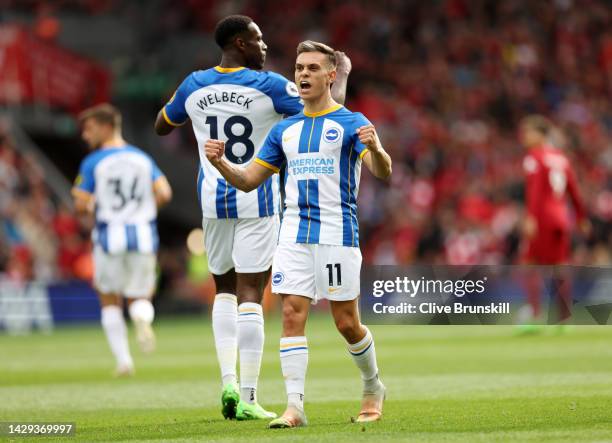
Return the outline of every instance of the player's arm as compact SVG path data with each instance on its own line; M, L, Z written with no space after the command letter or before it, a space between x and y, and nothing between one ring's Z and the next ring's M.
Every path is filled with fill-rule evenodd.
M538 212L541 205L541 196L543 195L541 175L545 172L534 156L530 154L525 157L523 163L523 167L525 174L525 196L526 214L522 228L523 235L527 238L532 238L536 235L538 228L538 220L539 216Z
M94 215L95 211L95 199L94 195L84 190L77 186L74 186L71 191L73 198L75 212L79 222L82 227L87 230L91 230L95 223Z
M567 188L570 199L571 200L575 210L577 223L579 229L582 234L586 236L590 236L592 229L592 227L588 218L583 200L580 194L575 173L571 166L567 171Z
M352 66L350 59L344 52L336 51L335 53L337 62L336 73L337 71L336 78L332 86L331 91L332 96L335 101L340 104L345 104L346 92L348 79Z
M366 150L362 152L362 161L375 177L383 180L388 181L392 172L392 161L390 156L384 149L377 134L374 126L372 124L358 127L357 132L360 142L365 146Z
M173 131L176 126L172 125L165 120L163 113L164 109L162 108L158 113L154 126L156 134L162 136L167 135Z
M87 157L81 164L79 168L79 173L74 182L71 192L76 212L80 215L84 215L93 214L95 209L95 177L94 173L95 161L92 161L92 157Z
M156 134L162 136L167 135L172 132L175 128L183 125L186 120L180 123L174 122L169 115L169 105L165 105L158 113L154 126Z
M153 184L153 191L156 203L158 208L159 208L169 203L172 198L172 189L166 177L165 176L161 176L155 180Z
M245 168L234 166L224 157L225 142L211 139L206 142L204 147L207 158L211 163L232 186L245 192L249 192L255 189L276 172L279 172L266 167L261 164L253 161Z
M93 214L95 205L95 199L94 195L76 186L73 187L71 192L73 199L75 210L78 215L86 215Z
M189 93L190 89L191 76L188 76L180 85L167 103L162 108L158 113L154 125L155 131L158 135L163 136L172 132L175 127L182 126L189 119L185 107L185 101Z
M152 186L153 190L153 194L157 207L159 208L167 204L172 198L172 189L166 177L158 166L153 159L154 158L149 157L152 167L151 172Z

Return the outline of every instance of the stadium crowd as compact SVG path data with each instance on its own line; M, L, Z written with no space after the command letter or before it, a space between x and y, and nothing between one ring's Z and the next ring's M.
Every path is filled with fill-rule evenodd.
M443 0L432 2L391 0L382 2L306 0L287 7L283 1L247 1L232 3L217 1L154 2L162 11L149 34L151 55L159 35L198 32L206 40L218 19L237 10L253 17L263 31L269 50L267 69L276 70L290 76L297 42L307 38L324 41L350 55L353 65L346 104L351 110L363 112L378 128L385 145L395 161L392 185L382 185L363 172L360 193L361 244L366 263L389 264L430 263L471 264L518 263L521 255L520 229L524 212L522 159L525 153L518 141L516 129L519 118L534 112L549 116L560 129L555 141L572 159L594 229L589 239L576 238L573 261L580 264L611 264L612 238L612 24L612 12L604 0L551 0L535 2L527 0ZM48 241L58 243L57 229L78 232L66 210L50 208L44 186L36 181L36 166L16 157L4 140L0 165L14 175L2 173L3 189L12 189L2 199L3 223L15 225L14 195L26 186L29 204L19 206L41 225L64 219ZM60 1L58 8L78 11L82 14L122 14L130 20L141 20L125 2L91 0L83 2ZM62 273L85 246L75 238L61 241L70 252L59 254ZM53 2L35 1L43 18L54 15ZM192 153L191 131L183 131L182 145ZM167 88L177 84L186 72L173 72ZM149 61L147 69L169 70L167 66ZM149 107L157 110L172 90ZM34 174L18 174L16 167L29 168ZM217 53L202 57L215 64ZM182 139L172 138L172 150Z
M241 3L241 10L255 19L263 30L271 60L266 67L290 75L297 41L309 38L326 42L350 55L354 67L349 83L347 107L362 112L375 123L394 160L394 178L390 187L379 184L364 172L360 193L360 212L362 247L366 263L391 264L426 263L477 264L519 263L522 254L520 232L524 216L522 159L526 151L518 144L517 125L521 117L534 112L549 116L560 128L555 143L567 151L574 164L594 228L590 238L576 238L574 257L576 263L606 264L611 262L612 229L612 106L612 13L604 1L553 0L538 2L523 0L475 0L352 2L311 0L292 4L288 9L279 1ZM209 32L217 19L229 12L224 2L210 2L208 8L200 8L198 2L184 2L182 10L171 9L159 25L168 33L188 29ZM183 142L190 150L193 143L185 133Z
M46 183L44 171L40 164L33 155L20 153L15 147L15 143L7 131L0 130L0 275L13 281L26 282L30 280L51 281L58 278L63 279L81 278L88 279L91 275L90 244L78 221L69 208L58 202Z
M592 238L577 245L574 260L579 263L609 263L611 215L612 121L612 55L611 12L604 2L551 1L547 2L511 1L490 2L450 0L440 2L350 2L337 7L326 2L307 2L289 13L295 17L310 16L310 20L274 20L274 6L257 12L262 29L275 29L266 35L271 48L281 48L288 64L293 58L290 23L304 22L304 36L319 38L349 53L354 64L348 107L362 112L376 123L394 159L394 177L391 187L381 186L364 173L360 201L364 255L367 263L412 263L489 264L512 263L520 259L519 229L523 214L523 150L518 144L516 126L522 116L536 112L549 116L562 128L558 143L570 152L595 228Z

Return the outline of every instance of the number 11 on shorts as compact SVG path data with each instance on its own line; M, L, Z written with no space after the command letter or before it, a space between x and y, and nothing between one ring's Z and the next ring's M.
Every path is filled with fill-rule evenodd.
M340 263L330 264L332 263L325 265L328 270L329 282L329 286L332 287L336 286L340 286L342 285L341 276L341 265ZM334 267L336 271L336 284L334 284Z

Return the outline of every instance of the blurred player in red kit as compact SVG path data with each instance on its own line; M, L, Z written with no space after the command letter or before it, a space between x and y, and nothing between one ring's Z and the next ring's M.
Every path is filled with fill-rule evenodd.
M522 162L526 180L525 195L527 212L523 228L524 244L525 248L523 261L527 264L540 265L557 265L568 264L570 259L571 237L573 218L567 204L568 196L575 211L575 219L580 230L585 234L590 230L583 203L579 193L575 173L569 160L562 150L552 144L556 129L548 119L539 115L532 115L524 118L520 124L519 135L521 143L528 150ZM552 279L558 297L560 321L566 320L571 314L571 302L570 281L567 276L559 275ZM542 288L543 284L541 277L534 272L527 280L527 294L532 316L536 319L540 316ZM557 144L561 144L561 140L557 140Z

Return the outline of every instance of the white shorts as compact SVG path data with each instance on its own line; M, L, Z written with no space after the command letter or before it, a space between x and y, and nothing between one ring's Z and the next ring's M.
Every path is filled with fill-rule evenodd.
M106 254L101 248L96 247L93 254L94 262L94 287L103 294L117 294L129 298L151 297L155 291L156 281L156 255L149 253L128 252L120 254Z
M203 218L204 243L207 253L210 272L216 275L222 275L234 268L237 273L255 273L267 271L270 267L278 239L279 225L277 215L268 217L236 219L219 219Z
M360 293L360 273L362 258L361 253L358 247L294 243L283 243L279 244L274 255L272 271L272 292L278 294L301 295L312 299L314 304L320 299L327 299L333 301L343 301L352 300L358 297Z

